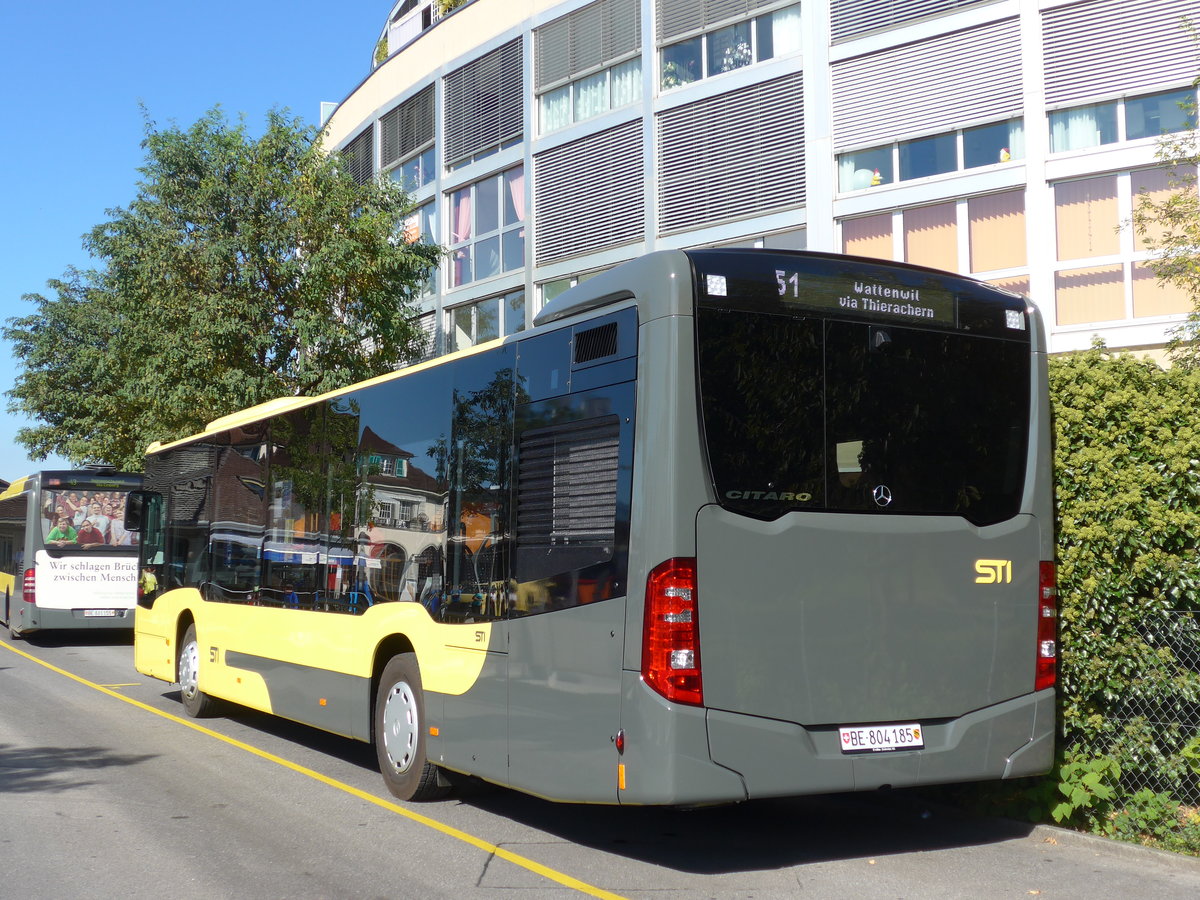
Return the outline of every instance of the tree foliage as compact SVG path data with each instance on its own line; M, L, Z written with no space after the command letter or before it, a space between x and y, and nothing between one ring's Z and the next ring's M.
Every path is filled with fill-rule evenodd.
M1161 136L1156 149L1156 157L1168 173L1169 191L1162 197L1144 193L1135 198L1132 222L1135 233L1143 246L1155 254L1146 264L1159 280L1179 288L1192 300L1193 309L1186 321L1175 330L1168 349L1175 364L1200 368L1200 282L1200 195L1198 191L1197 168L1200 163L1200 132L1196 131L1197 111L1194 101L1185 104L1190 124L1187 129ZM1182 26L1200 46L1200 36L1192 23L1185 19ZM1200 85L1199 78L1192 86Z
M269 112L262 136L252 138L242 120L232 126L216 107L189 128L146 126L145 159L134 200L84 236L84 246L101 265L48 282L50 295L26 294L36 311L10 320L4 334L13 344L20 368L9 407L37 421L16 436L36 457L56 453L77 461L101 459L137 469L146 443L190 434L215 417L279 396L317 393L379 374L421 353L423 335L415 324L415 298L438 259L438 247L397 240L412 205L405 192L388 180L358 185L340 159L324 151L318 131L278 111Z

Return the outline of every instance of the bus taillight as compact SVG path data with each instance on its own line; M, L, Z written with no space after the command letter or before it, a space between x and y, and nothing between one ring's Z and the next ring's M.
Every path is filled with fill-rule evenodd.
M1042 561L1039 568L1039 582L1035 692L1052 687L1056 684L1057 656L1057 599L1055 563Z
M26 602L35 603L35 568L29 568L24 571L22 597Z
M675 558L662 563L649 574L647 580L643 632L642 677L650 687L670 701L701 706L703 700L698 623L696 561L692 558Z

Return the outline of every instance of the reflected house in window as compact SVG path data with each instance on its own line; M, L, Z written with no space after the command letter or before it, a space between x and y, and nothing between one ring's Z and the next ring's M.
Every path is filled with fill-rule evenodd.
M417 601L418 585L428 578L428 573L441 570L446 494L444 485L419 466L413 464L414 455L384 439L368 426L363 431L358 449L361 480L358 540L367 571L365 576L375 602L390 600Z

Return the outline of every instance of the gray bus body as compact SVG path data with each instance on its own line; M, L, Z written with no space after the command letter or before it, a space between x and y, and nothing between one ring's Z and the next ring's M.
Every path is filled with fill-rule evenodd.
M910 266L822 254L738 250L657 252L595 277L546 305L532 330L462 356L397 373L246 424L179 443L147 457L147 489L166 499L159 590L192 589L198 598L145 643L179 641L190 622L205 628L196 603L253 605L253 615L288 616L311 639L331 613L372 624L369 675L338 671L317 657L287 661L236 647L235 626L200 643L225 665L263 678L271 712L369 741L380 671L393 654L410 649L430 680L446 658L474 654L479 672L467 688L425 690L426 752L432 764L559 801L692 805L779 796L1033 775L1051 766L1055 723L1052 500L1044 334L1038 313L1020 298L961 277ZM423 606L421 627L394 634L388 608ZM167 678L142 656L142 612L149 623L156 599L147 595L138 623L138 669ZM310 699L340 697L339 716ZM302 487L304 472L320 475L321 491Z
M44 630L65 629L133 629L136 588L137 549L132 535L125 536L121 522L126 494L141 487L141 475L111 472L101 469L43 471L18 480L0 494L0 612L13 638ZM71 501L70 530L51 541L57 510ZM78 543L74 519L93 522L96 544ZM101 500L92 514L92 498Z

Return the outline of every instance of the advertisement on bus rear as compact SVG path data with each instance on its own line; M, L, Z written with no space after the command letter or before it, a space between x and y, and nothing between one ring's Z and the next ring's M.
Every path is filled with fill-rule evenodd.
M137 561L135 557L55 557L43 550L36 553L36 591L37 605L42 608L63 609L128 609L134 606L136 598Z

